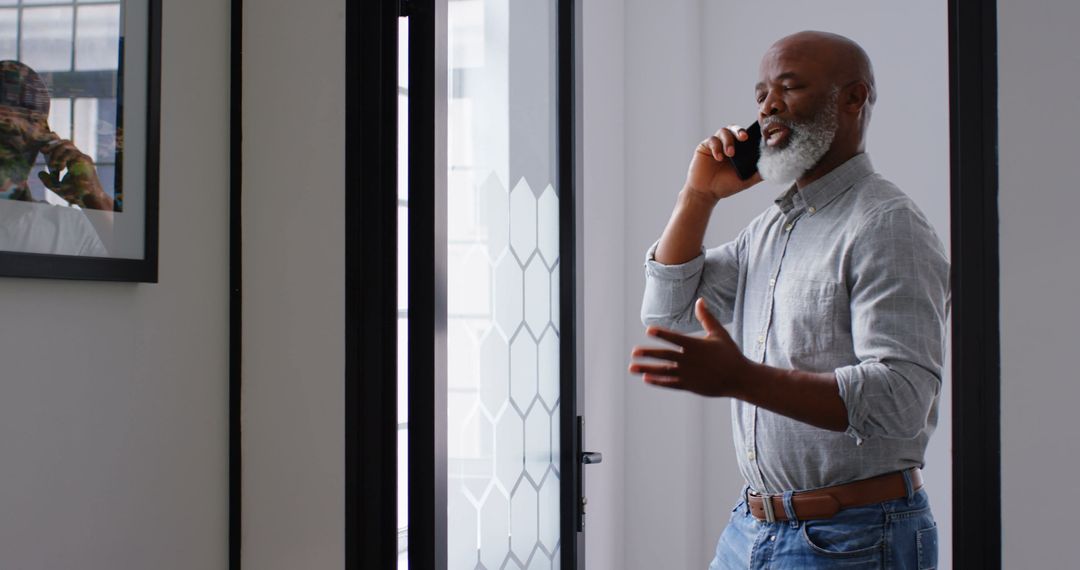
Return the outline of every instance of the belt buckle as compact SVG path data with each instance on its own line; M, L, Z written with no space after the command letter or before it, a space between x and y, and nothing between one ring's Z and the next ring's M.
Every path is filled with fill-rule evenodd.
M772 496L767 494L763 494L761 495L763 502L763 507L766 518L766 522L772 523L776 522L776 519L773 505L771 501Z

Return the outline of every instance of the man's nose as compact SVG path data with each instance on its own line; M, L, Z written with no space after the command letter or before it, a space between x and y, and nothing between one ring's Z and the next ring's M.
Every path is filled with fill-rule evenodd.
M762 101L759 107L759 119L780 113L783 107L783 103L781 99L770 92Z

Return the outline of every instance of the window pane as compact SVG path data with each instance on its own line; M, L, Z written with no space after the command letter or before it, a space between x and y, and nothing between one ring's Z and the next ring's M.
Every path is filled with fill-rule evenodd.
M22 33L22 62L39 72L48 71L66 71L71 69L73 8L67 7L49 7L47 8L28 8L23 10Z
M78 149L91 157L97 156L98 130L98 98L75 98L74 103L72 132L73 130L73 141Z
M97 118L97 149L96 160L100 163L114 163L116 158L116 126L117 104L116 99L98 99Z
M117 3L116 5L88 6L80 7L77 12L76 48L75 61L77 70L117 69L119 53L120 7Z
M398 95L398 196L399 200L408 200L408 98L406 95Z
M397 257L398 270L397 277L397 304L399 315L397 330L397 413L399 426L398 437L398 451L397 496L398 570L408 570L408 446L407 442L408 426L408 261L408 180L407 176L408 154L408 98L406 93L400 93L398 99L398 177L397 184L398 216ZM409 22L407 18L399 18L399 36L398 69L400 85L407 85L408 58L407 43ZM404 90L399 86L399 92Z
M398 44L399 55L398 76L398 86L408 89L408 44L409 22L408 18L399 18L399 22L398 31L399 35Z
M51 130L63 139L70 139L72 135L72 103L71 99L65 98L54 98L51 102L49 117L48 122Z
M9 60L13 60L17 59L18 9L0 9L0 59Z

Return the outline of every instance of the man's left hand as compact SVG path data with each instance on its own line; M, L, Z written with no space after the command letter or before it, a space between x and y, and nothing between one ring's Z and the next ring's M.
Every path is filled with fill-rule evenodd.
M41 151L46 157L48 172L39 172L38 176L44 185L70 203L85 208L110 211L114 208L113 200L104 191L99 180L92 158L79 150L72 141L58 138L44 146ZM64 169L68 170L62 178L60 174Z
M728 333L709 311L703 298L695 303L695 313L707 334L704 338L685 335L669 330L652 326L647 329L647 334L671 343L676 348L664 348L635 346L630 354L633 359L649 358L654 360L647 363L632 361L629 367L631 373L643 375L644 382L658 386L689 391L702 395L716 397L736 395L742 382L751 371L752 364L744 355Z

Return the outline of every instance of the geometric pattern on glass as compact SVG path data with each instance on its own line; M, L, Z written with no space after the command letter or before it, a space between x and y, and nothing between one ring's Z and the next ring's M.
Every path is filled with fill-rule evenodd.
M559 421L558 242L558 196L549 184L538 200L523 177L509 193L493 171L471 188L478 229L460 234L474 236L450 240L448 262L448 330L451 336L465 337L448 340L452 373L448 392L450 432L448 476L449 555L452 568L486 569L559 567ZM478 359L471 367L462 360Z
M556 180L556 18L555 2L484 0L458 0L447 3L447 239L447 335L467 335L469 340L447 343L455 374L474 374L476 379L454 377L448 385L448 535L449 569L559 568L559 311L559 198ZM479 358L471 368L460 360Z

